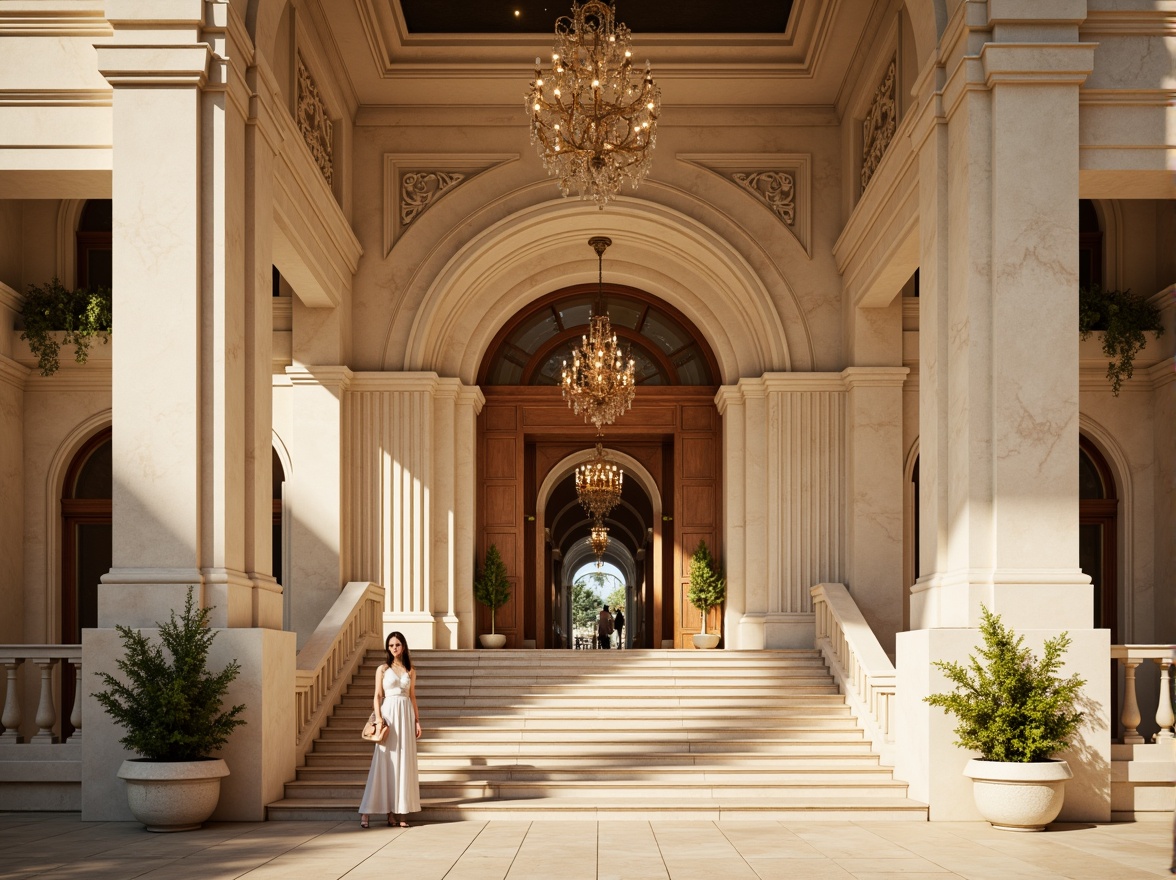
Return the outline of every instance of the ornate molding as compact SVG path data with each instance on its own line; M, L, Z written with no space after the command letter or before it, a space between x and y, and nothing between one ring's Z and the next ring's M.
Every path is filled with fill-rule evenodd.
M875 93L870 107L862 124L862 154L861 187L864 191L882 159L896 131L897 123L896 90L896 57L892 57L881 82Z
M300 54L297 58L297 87L296 120L298 128L329 187L333 182L333 126L325 103Z
M520 154L489 154L385 153L384 158L384 190L383 207L384 229L384 256L388 255L395 243L406 230L445 195L457 189L459 185L467 185L484 172L517 160Z
M679 153L676 158L716 175L729 185L733 184L768 208L811 258L811 155L806 153L732 153L710 154Z
M732 179L765 202L781 221L790 227L794 225L796 205L795 200L796 189L793 174L783 171L761 171L752 173L736 172L731 175Z
M400 213L401 229L406 228L437 199L452 187L462 182L467 177L464 173L440 171L410 171L404 173L401 179L400 194Z

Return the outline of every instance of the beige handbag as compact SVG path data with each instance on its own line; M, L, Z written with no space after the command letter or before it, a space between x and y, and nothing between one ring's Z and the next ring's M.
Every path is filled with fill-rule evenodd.
M372 712L368 720L362 729L361 736L363 740L376 743L382 742L387 735L388 729L383 723L382 719L376 712Z

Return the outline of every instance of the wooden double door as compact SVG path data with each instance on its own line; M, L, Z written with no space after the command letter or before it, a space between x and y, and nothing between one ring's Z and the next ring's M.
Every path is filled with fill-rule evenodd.
M626 522L610 530L610 540L623 540L641 567L639 578L641 620L628 622L629 632L640 637L635 647L692 647L691 636L701 628L701 615L687 600L690 556L700 540L721 556L721 442L714 387L641 388L633 408L605 431L604 446L633 460L642 472L625 474ZM506 635L508 647L566 647L570 641L559 632L556 608L558 561L581 534L574 528L553 528L555 515L547 503L558 496L555 490L569 457L594 446L595 429L570 411L554 387L516 387L485 388L486 403L478 419L478 551L480 560L492 542L502 555L512 587L511 601L497 611L495 630ZM489 610L478 605L477 631L490 632ZM721 609L712 609L707 631L721 631ZM568 510L566 487L555 506Z

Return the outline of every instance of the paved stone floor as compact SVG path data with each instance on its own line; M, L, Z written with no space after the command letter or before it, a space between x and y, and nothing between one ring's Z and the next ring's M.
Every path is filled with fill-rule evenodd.
M469 821L419 826L406 830L332 822L214 823L197 832L152 835L136 824L83 822L74 814L0 813L0 878L67 878L78 880L249 878L253 880L443 880L605 880L609 878L688 880L883 878L898 880L1101 878L1120 880L1168 876L1172 843L1171 822L1150 821L1104 825L1056 825L1039 835L999 832L982 823L824 822Z

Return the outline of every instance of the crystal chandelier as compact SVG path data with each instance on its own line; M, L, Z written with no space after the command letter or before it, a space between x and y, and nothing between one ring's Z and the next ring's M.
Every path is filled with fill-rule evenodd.
M581 344L573 350L571 367L564 360L561 372L562 395L577 416L584 411L585 421L595 424L598 435L602 434L604 425L609 424L631 407L635 392L635 363L619 345L604 305L602 283L602 256L611 241L608 237L594 237L588 241L598 255L598 293L589 324L589 333L582 337Z
M591 529L590 536L590 545L596 557L596 568L603 568L603 557L609 544L608 529L600 519L596 519Z
M581 199L593 198L601 210L617 193L622 182L629 179L634 189L649 171L660 108L660 90L654 83L648 61L643 77L633 71L629 28L615 21L615 6L598 0L573 4L571 17L560 17L555 24L556 42L549 76L541 73L539 57L526 105L531 117L531 137L550 176L556 176L564 197L574 182Z
M623 470L610 460L604 451L601 443L597 443L594 457L576 468L575 475L576 492L580 503L593 519L599 523L620 501L623 479Z

